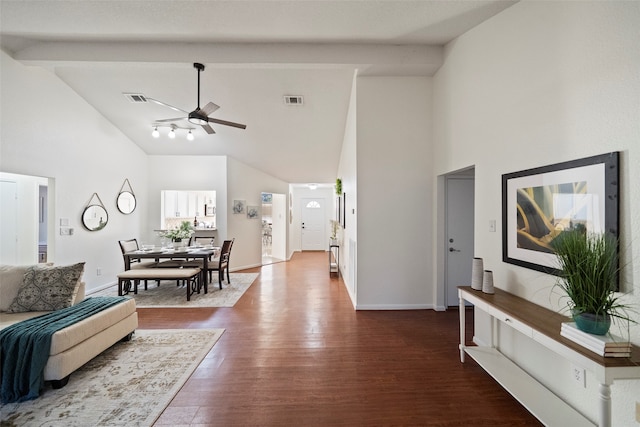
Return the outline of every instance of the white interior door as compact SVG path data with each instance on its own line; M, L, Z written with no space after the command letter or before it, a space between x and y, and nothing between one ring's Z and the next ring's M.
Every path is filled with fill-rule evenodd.
M446 276L445 281L447 306L458 306L457 286L469 286L471 282L471 272L474 253L474 177L449 177L446 181L446 219L447 225L446 244Z
M325 238L325 198L302 198L301 201L301 250L327 250L328 246L328 242Z
M0 197L1 201L0 218L0 264L17 264L18 217L17 182L3 181L0 181Z

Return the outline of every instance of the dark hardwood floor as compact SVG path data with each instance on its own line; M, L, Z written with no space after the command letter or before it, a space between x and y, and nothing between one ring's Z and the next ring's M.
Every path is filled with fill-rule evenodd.
M329 277L326 252L297 252L290 262L279 263L248 271L260 272L259 278L233 308L196 309L138 309L140 329L189 328L226 328L225 333L161 416L155 425L266 426L371 426L394 425L437 426L537 426L542 425L468 357L465 364L460 364L458 348L458 311L437 312L430 310L398 311L354 311L341 279ZM470 324L467 338L471 337Z

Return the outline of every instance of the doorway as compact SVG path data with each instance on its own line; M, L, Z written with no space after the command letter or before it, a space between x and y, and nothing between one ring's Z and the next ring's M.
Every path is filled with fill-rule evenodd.
M0 172L0 264L29 264L42 263L53 260L53 216L50 211L54 181L48 178Z
M446 307L458 306L459 301L457 293L457 286L471 285L471 271L474 254L474 197L475 169L472 168L445 176L445 245L445 281L445 303Z
M286 259L286 196L283 194L277 194L262 192L262 226L261 230L262 252L262 264L265 265L283 261Z

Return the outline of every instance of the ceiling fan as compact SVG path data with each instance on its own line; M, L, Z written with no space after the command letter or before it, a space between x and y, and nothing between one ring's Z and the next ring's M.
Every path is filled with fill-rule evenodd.
M190 112L184 110L168 104L149 97L147 99L156 103L186 114L186 116L175 118L156 120L157 123L172 122L185 119L194 124L199 125L209 134L214 134L215 132L209 123L214 123L244 129L246 129L246 125L209 117L210 114L220 108L220 107L212 102L207 103L203 108L200 108L200 74L206 67L200 63L194 63L193 65L198 71L198 83L197 108Z

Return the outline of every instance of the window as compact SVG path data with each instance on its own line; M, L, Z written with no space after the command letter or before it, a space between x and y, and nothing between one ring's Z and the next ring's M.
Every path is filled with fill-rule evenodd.
M310 201L306 206L306 208L321 208L320 204L316 201Z

